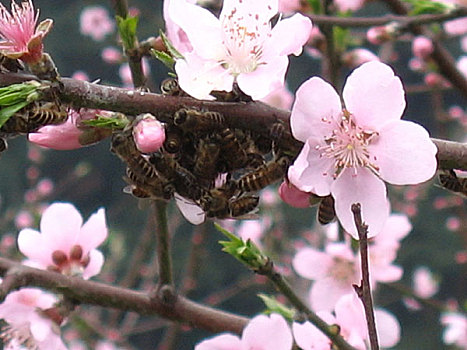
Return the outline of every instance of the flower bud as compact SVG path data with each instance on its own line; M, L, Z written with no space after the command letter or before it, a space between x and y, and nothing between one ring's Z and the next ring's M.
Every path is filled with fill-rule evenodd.
M433 51L433 45L431 40L423 36L418 36L413 40L412 45L412 49L414 56L426 60L430 55Z
M165 140L165 129L162 123L159 122L155 117L150 114L145 114L137 117L141 119L136 125L133 130L133 136L137 147L140 152L145 153L150 153L155 152L160 149L163 144Z

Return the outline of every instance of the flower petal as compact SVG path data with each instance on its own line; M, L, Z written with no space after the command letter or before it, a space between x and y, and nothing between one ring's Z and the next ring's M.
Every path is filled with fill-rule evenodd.
M324 140L324 137L331 135L334 126L332 122L335 118L341 114L342 108L339 96L333 87L322 79L317 77L313 77L302 84L296 93L296 99L292 109L290 120L292 132L295 138L304 142L310 137L314 136Z
M17 241L19 250L27 257L40 265L41 268L45 268L52 264L52 260L51 255L52 251L46 247L44 247L43 235L41 235L38 231L31 229L27 228L20 231Z
M71 247L75 244L79 236L82 224L82 219L81 215L73 205L69 203L53 203L43 212L40 224L41 234L45 236L43 238L53 250L61 250L67 253Z
M358 240L358 235L354 221L354 218L351 209L352 204L356 203L360 203L361 207L362 219L368 226L368 237L372 237L378 234L382 229L389 214L389 203L387 197L385 184L369 170L365 168L358 168L356 176L353 169L345 169L331 185L331 193L335 200L335 208L337 217L345 230Z
M242 350L242 343L240 339L236 336L231 334L222 334L220 335L203 341L195 346L195 350Z
M171 0L169 6L169 18L175 23L185 32L196 53L205 59L218 59L224 56L224 50L222 42L221 22L211 12L199 6L190 3L185 0Z
M263 98L273 91L277 89L277 86L284 86L284 79L288 64L288 60L287 56L278 56L264 64L260 65L252 72L240 74L237 78L238 85L243 92L252 97L253 100L258 100Z
M292 54L297 55L301 54L304 45L310 37L312 26L311 20L303 15L297 13L293 16L280 21L275 25L271 31L271 36L265 44L264 51L264 56L269 56L269 50L270 50L281 55L287 55Z
M302 349L325 350L329 350L331 347L331 341L329 338L310 322L306 322L301 324L294 322L292 325L293 334L296 342ZM327 316L333 320L331 321L326 321L331 325L334 321L334 317L330 314Z
M313 248L304 248L299 250L295 256L292 263L293 267L298 274L303 277L311 280L315 280L325 278L330 269L333 263L333 260L331 256L323 252L317 250Z
M331 185L334 180L332 176L334 172L334 160L326 157L321 157L320 151L315 148L316 142L310 138L305 144L299 155L288 171L288 177L291 183L303 192L312 192L319 196L325 196L330 194Z
M105 211L102 207L96 213L92 214L83 226L82 226L79 238L77 243L78 243L82 246L84 254L99 246L106 238L108 234L107 225L106 227Z
M379 308L375 310L375 321L378 337L379 342L381 347L390 348L396 345L400 340L401 332L401 328L399 323L395 316L383 309Z
M388 124L380 131L380 135L375 142L371 144L371 153L376 159L376 163L379 167L379 173L382 179L390 183L398 185L411 184L417 184L428 180L433 177L436 171L437 165L436 157L437 149L433 142L430 140L428 132L421 126L412 122L402 120Z
M336 305L337 302L342 296L353 292L353 289L350 283L347 284L342 281L335 279L331 277L326 277L326 278L315 281L310 291L310 301L313 311L332 311Z
M287 323L283 317L277 314L272 314L269 316L261 315L254 317L243 331L242 340L245 349L269 350L271 349L280 350L290 350L292 347L293 341L290 329Z
M400 79L396 76L391 68L385 64L377 61L373 61L364 64L354 70L347 80L343 90L343 97L347 110L352 114L360 127L371 130L377 131L385 124L392 121L400 119L405 108L405 103L404 90Z
M101 270L104 263L104 255L98 250L94 249L89 252L89 256L90 258L89 263L84 270L82 275L83 279L88 279L100 273Z

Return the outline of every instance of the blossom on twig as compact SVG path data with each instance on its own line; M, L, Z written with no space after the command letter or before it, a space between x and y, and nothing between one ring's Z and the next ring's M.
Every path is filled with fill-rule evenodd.
M430 179L436 171L437 163L435 156L438 149L430 139L427 131L421 126L413 122L400 120L405 105L404 92L400 79L396 77L390 67L380 62L374 61L364 64L355 70L348 78L343 91L344 109L341 104L340 98L332 86L320 78L314 77L305 82L298 90L291 116L291 126L294 137L305 143L303 148L288 172L289 180L299 189L306 192L312 192L319 196L326 196L330 194L334 197L336 214L344 229L358 239L351 208L352 203L361 203L363 221L369 225L369 238L380 232L389 214L389 206L384 181L397 185L421 183Z

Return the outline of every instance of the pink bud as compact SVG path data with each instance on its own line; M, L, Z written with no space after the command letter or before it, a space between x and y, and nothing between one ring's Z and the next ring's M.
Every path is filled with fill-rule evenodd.
M303 192L298 189L293 185L284 181L280 186L278 191L280 196L283 201L292 206L298 208L306 208L310 206L309 200L310 194L305 192Z
M79 70L75 72L74 72L71 78L84 81L89 81L89 77L86 72Z
M102 50L101 55L102 58L104 62L112 64L120 63L123 57L121 51L113 47L107 47Z
M371 27L367 32L367 39L370 43L375 45L379 45L383 43L388 40L387 39L385 34L386 30L384 26L379 26L377 27Z
M418 36L413 40L412 45L412 50L414 55L419 58L423 59L427 59L433 51L433 45L431 40L426 37L422 36Z
M145 114L141 116L140 115L141 119L133 129L133 135L137 148L143 153L150 153L155 152L160 149L163 144L165 140L165 131L164 127L155 117L150 114Z
M361 48L357 48L347 52L343 55L343 61L348 67L353 68L357 67L363 64L364 63L372 61L379 61L379 59L375 54L370 51L366 49Z

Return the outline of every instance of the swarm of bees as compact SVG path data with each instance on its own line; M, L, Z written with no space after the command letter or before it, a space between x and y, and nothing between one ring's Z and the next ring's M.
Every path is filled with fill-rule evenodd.
M455 171L451 169L452 170L444 170L439 173L439 180L442 187L447 189L455 193L465 196L467 196L467 177L462 177L457 175Z
M11 116L0 128L0 152L6 150L7 146L6 138L17 136L19 134L26 134L35 131L41 127L48 125L56 125L64 123L68 117L68 108L64 105L58 102L34 101Z
M285 127L280 123L274 124L269 133L269 137L254 134L250 131L227 127L223 115L217 112L198 110L190 108L181 108L173 114L166 125L166 139L160 151L149 154L143 154L138 150L133 137L133 126L146 115L140 115L124 129L112 135L111 150L127 164L125 181L129 184L125 191L139 198L170 200L174 196L200 208L206 218L249 218L257 207L259 200L257 192L269 185L284 178L292 158L277 145L275 141L280 135Z

